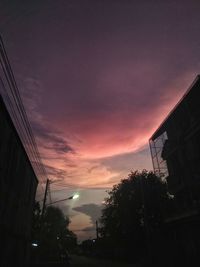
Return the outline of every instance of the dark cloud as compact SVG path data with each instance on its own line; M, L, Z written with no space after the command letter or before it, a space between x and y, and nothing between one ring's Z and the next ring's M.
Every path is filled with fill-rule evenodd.
M136 152L127 153L110 157L105 158L101 160L102 164L113 170L120 172L122 177L126 175L132 170L140 170L144 169L144 166L150 166L152 170L152 168L153 168L151 160L150 152L149 147L145 146L144 148Z
M42 146L46 149L53 150L60 153L75 153L74 149L73 149L62 137L58 136L62 134L55 131L54 131L50 128L48 128L44 126L42 126L42 123L38 122L32 122L32 126L36 136L43 141L42 144Z
M83 213L89 216L91 220L91 222L95 225L96 220L98 220L100 218L101 214L102 206L91 203L92 204L85 204L81 206L73 208L73 210Z
M59 177L60 182L61 181L64 180L65 176L66 178L67 172L66 170L65 170L53 167L52 166L44 165L45 168L48 174L49 175L53 177Z

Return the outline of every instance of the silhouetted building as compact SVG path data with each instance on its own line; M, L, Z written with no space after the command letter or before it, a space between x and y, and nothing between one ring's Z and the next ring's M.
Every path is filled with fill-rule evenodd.
M167 181L168 189L172 199L171 204L168 208L162 210L165 231L168 238L171 236L171 245L174 249L174 253L181 253L185 266L190 266L191 260L197 258L198 253L200 253L200 234L199 227L200 221L199 217L200 199L200 76L197 76L193 83L182 98L170 113L153 135L150 140L150 146L154 170L156 174L161 175L163 179Z
M0 255L0 267L11 266L24 266L29 256L29 250L31 243L31 222L32 212L35 196L35 194L38 182L28 157L8 112L1 96L0 97L0 240L1 244Z

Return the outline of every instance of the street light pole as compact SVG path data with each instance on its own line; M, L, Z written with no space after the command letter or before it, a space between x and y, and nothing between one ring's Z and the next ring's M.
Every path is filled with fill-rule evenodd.
M76 199L79 198L79 195L77 194L74 195L64 199L49 203L50 204L46 204L47 195L48 189L50 185L50 183L54 183L48 179L47 178L45 189L45 193L43 201L41 216L41 219L43 219L44 213L46 206L48 206L56 203L59 202L72 199Z

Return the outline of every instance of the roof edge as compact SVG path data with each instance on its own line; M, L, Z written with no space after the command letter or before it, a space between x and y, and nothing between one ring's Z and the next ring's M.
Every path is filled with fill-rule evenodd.
M154 132L150 138L149 137L149 141L152 140L154 135L156 135L156 134L167 120L176 109L183 100L188 94L194 86L200 79L200 74L198 74L193 81L189 87L180 99L176 104L171 110L165 118Z

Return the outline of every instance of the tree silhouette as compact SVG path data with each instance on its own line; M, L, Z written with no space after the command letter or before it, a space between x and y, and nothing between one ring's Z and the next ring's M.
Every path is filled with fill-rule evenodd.
M109 193L109 197L105 201L105 207L102 212L100 233L101 233L102 238L112 239L114 244L118 250L120 247L125 249L124 255L128 254L132 256L135 251L135 257L137 258L145 253L144 249L146 246L147 239L154 229L159 227L162 223L162 205L166 205L166 201L168 200L167 188L165 183L151 171L150 172L143 170L142 172L136 171L129 174L127 179L123 179L119 184L115 185Z
M38 250L40 259L58 259L61 251L66 250L73 250L77 244L77 240L76 236L73 232L68 229L68 226L70 222L68 217L64 215L64 214L60 208L52 206L47 207L44 214L43 218L41 218L41 210L37 202L35 205L33 220L33 227L32 225L33 233L33 240L38 240L39 249Z

